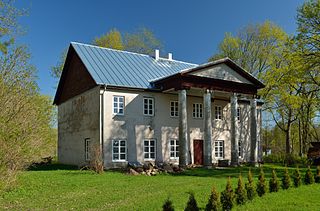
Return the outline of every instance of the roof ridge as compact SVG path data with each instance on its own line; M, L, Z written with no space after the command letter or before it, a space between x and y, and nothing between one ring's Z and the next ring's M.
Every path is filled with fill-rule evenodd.
M126 53L137 55L148 57L154 58L150 55L144 54L133 52L128 51L124 50L113 49L111 48L103 47L90 44L83 43L72 41L71 44L73 44L85 46L96 48L105 49L113 51L121 52ZM164 60L177 62L191 65L199 65L197 64L183 61L177 60L173 60L175 59L169 60L170 59L160 57L159 60Z

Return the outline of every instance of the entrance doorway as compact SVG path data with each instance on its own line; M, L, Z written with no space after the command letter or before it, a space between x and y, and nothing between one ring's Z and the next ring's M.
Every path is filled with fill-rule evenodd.
M194 164L199 165L203 165L203 140L199 140L195 139L194 141L193 139L194 155Z

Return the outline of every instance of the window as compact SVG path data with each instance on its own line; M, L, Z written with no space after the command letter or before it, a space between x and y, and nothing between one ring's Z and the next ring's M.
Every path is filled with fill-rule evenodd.
M222 110L221 106L215 106L215 119L222 119Z
M156 152L156 140L154 139L145 139L144 142L144 159L147 160L155 160Z
M200 103L194 103L193 106L193 118L202 118L203 116L202 104Z
M240 118L241 110L238 106L237 111L237 120L240 121Z
M220 140L216 141L214 143L215 154L215 157L219 159L223 159L224 157L224 141Z
M113 114L123 115L124 113L124 97L122 96L113 96Z
M90 160L90 138L86 138L85 141L85 160L88 161Z
M239 158L242 158L242 142L243 141L239 140L238 145L238 154Z
M178 101L171 101L170 104L170 116L173 117L178 117Z
M154 100L153 98L149 98L145 97L143 103L144 104L143 109L144 115L151 116L155 115L154 114Z
M171 139L170 142L170 158L173 159L178 159L179 157L179 141L176 139Z
M112 145L113 145L112 152L112 160L115 161L126 161L126 151L127 153L126 144L126 140L113 140Z

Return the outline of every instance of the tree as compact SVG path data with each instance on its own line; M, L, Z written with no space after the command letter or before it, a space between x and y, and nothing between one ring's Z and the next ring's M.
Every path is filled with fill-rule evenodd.
M262 197L267 191L267 187L266 185L264 173L262 168L260 168L260 173L258 179L257 190L256 190L259 196Z
M278 192L279 188L280 184L279 186L279 181L277 177L275 169L273 169L272 172L272 176L269 182L269 191L272 192Z
M245 188L241 174L240 173L238 181L238 185L235 191L236 198L236 202L238 205L242 205L245 204L245 203L247 199L246 189Z
M316 181L314 181L314 177L310 167L309 165L305 175L304 182L306 185L312 184Z
M171 202L170 198L167 198L162 207L163 209L163 211L174 211L174 207L172 201Z
M317 166L316 174L315 177L315 181L316 183L320 183L320 166Z
M221 194L221 201L220 199L222 206L223 210L231 210L234 204L234 193L231 185L231 181L230 176L227 181L226 187L224 191Z
M220 198L219 194L216 189L215 186L212 186L211 193L207 204L205 208L206 211L215 211L219 210L220 204Z
M253 200L254 196L256 195L256 191L255 188L252 174L251 169L249 169L248 174L248 181L245 185L246 190L247 192L247 196L248 200Z
M294 172L293 175L293 183L295 187L299 187L302 183L302 180L300 171L298 167L297 167Z
M195 198L193 193L189 193L189 200L188 200L186 208L183 210L188 211L198 211L199 209Z
M287 168L286 166L282 179L282 188L285 189L289 189L291 184L291 181L290 176Z
M112 29L108 32L100 37L95 38L92 44L102 47L110 48L118 50L124 50L125 48L122 38L121 34L116 28Z

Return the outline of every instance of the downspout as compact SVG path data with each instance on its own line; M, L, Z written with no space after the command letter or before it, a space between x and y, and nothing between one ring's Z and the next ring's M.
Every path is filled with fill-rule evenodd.
M106 89L104 85L103 88L102 93L100 88L100 94L99 92L100 96L100 139L101 153L103 165L104 167L104 94Z

